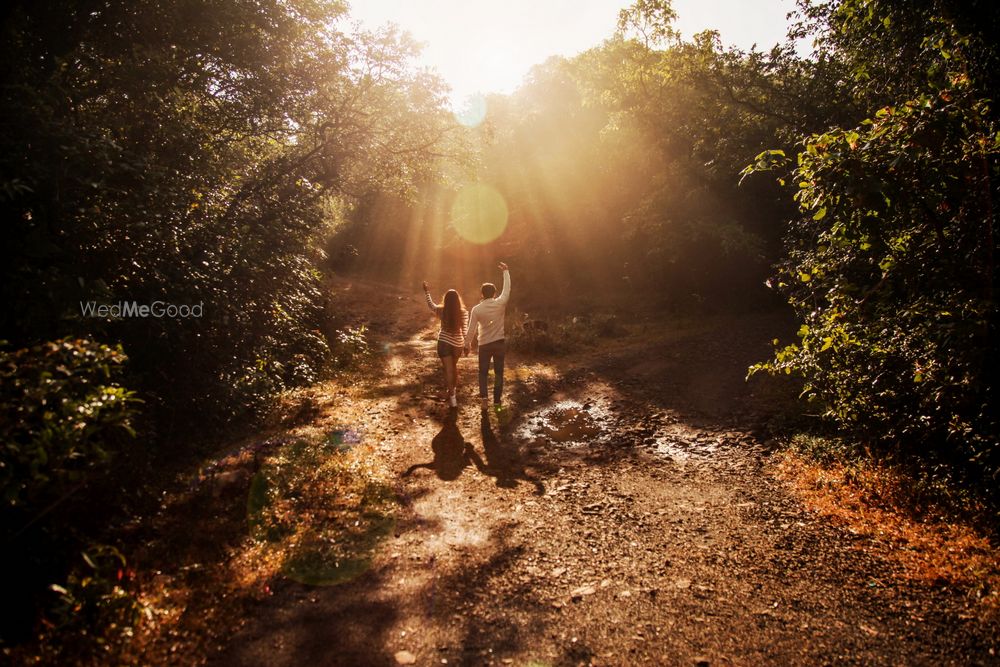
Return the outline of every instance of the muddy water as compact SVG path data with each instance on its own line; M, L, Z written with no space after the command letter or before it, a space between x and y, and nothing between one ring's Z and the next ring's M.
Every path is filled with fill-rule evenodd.
M620 415L610 401L601 397L583 402L573 399L560 400L528 414L514 433L517 438L534 445L572 447L601 445L619 440L627 429L622 426L635 420L626 415ZM648 429L635 443L660 456L679 462L695 462L716 456L723 440L716 434L696 430L687 425L670 420L665 423L651 417L647 422Z
M601 402L591 401L584 403L574 400L563 400L548 406L528 415L515 433L517 437L533 443L552 443L570 447L595 444L607 438L610 433L613 419L608 407Z

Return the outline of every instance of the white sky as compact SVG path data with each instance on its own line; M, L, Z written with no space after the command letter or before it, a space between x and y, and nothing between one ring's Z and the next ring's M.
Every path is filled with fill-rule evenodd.
M512 93L532 66L552 55L571 56L599 44L614 32L619 9L630 4L630 0L423 0L352 0L350 18L360 21L363 27L375 28L390 22L409 32L424 46L420 61L435 69L453 89L452 100L457 105L468 96L480 92ZM754 42L763 50L785 39L786 15L794 6L794 0L673 0L673 7L678 16L675 26L686 39L706 28L720 31L723 44L749 49Z

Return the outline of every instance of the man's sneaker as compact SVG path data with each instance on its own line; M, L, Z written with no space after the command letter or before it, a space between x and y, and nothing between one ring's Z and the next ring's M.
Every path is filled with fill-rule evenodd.
M498 422L501 427L506 426L511 420L513 415L511 411L501 404L494 404L494 409Z
M457 407L457 398L455 393L451 393L449 396L449 405L452 407Z

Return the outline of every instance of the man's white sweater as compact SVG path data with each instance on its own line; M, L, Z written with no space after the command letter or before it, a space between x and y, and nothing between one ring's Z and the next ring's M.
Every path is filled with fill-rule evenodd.
M483 345L503 339L505 335L505 309L510 296L510 278L508 270L503 270L503 286L500 294L494 298L485 299L471 309L469 320L468 331L473 345L478 337L478 344Z

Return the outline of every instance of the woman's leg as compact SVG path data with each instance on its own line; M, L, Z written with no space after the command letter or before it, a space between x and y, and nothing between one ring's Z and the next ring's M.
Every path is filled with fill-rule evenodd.
M456 391L458 377L457 368L458 355L454 354L447 358L450 365L449 388L449 393L453 395Z
M457 407L456 385L457 381L457 356L453 354L448 356L442 357L442 362L444 367L446 388L448 396L448 402L451 408Z
M451 389L453 368L451 364L451 356L445 356L440 358L444 373L444 384L446 392L450 393Z

